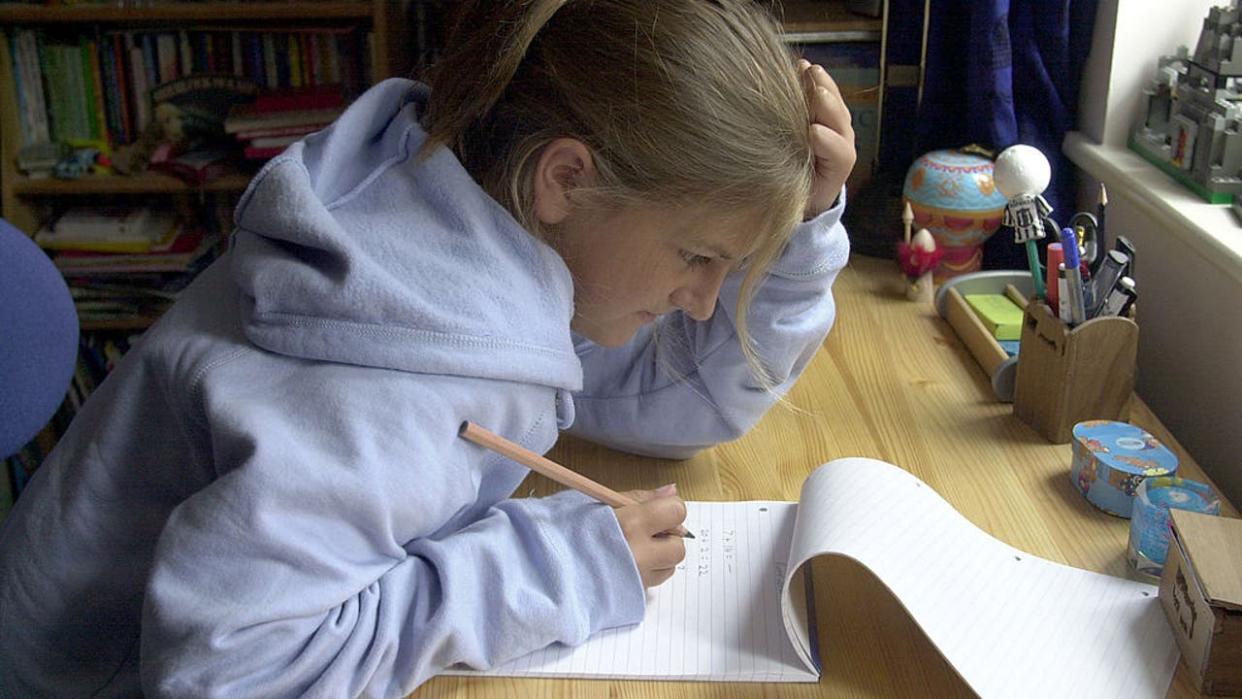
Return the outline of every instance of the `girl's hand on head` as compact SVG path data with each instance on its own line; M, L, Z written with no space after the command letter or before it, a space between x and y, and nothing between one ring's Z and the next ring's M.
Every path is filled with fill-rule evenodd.
M836 200L856 162L855 137L851 122L851 116L837 85L822 66L800 59L797 66L807 93L811 116L810 140L815 159L815 174L804 218L808 220L830 208Z
M686 516L686 505L677 495L675 485L667 485L654 491L629 491L628 495L638 501L638 504L617 508L615 512L622 532L628 542L644 586L649 588L659 585L672 576L676 566L685 558L685 546L682 537L664 533L675 529L682 524Z

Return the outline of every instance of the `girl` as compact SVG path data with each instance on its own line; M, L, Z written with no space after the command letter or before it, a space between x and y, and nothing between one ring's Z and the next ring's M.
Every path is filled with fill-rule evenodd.
M0 692L13 696L402 696L449 664L485 668L556 642L577 644L596 631L641 620L645 588L669 578L684 552L680 539L658 535L681 524L685 510L672 485L641 495L641 504L614 510L572 491L540 499L510 499L527 470L457 438L458 423L467 418L541 453L552 447L561 428L627 450L676 458L743 434L789 386L821 342L835 315L829 288L847 256L839 196L854 158L848 112L822 68L793 64L769 19L747 0L494 0L469 3L429 89L400 79L383 82L361 96L333 126L289 148L257 175L237 208L231 251L203 274L91 398L6 520L0 539Z

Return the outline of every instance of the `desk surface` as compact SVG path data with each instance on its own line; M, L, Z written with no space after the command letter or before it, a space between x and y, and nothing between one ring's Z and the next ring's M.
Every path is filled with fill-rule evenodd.
M902 466L930 485L972 522L1003 542L1049 560L1119 576L1129 574L1125 556L1129 521L1095 510L1074 488L1069 480L1070 446L1050 444L1012 415L1011 405L995 402L989 380L949 327L931 308L905 300L903 283L893 261L855 256L836 284L838 323L788 398L791 408L776 406L746 437L681 462L632 457L572 438L563 439L549 456L618 490L655 487L674 481L686 500L797 500L802 482L817 465L842 456L870 456ZM864 567L833 557L814 561L816 579L828 576L835 591L829 599L817 585L823 679L815 685L785 684L778 688L780 697L845 696L973 696L895 599ZM546 680L440 677L421 687L415 697L489 696L733 697L773 695L773 685ZM1134 400L1130 420L1153 433L1180 456L1180 475L1207 481L1197 465L1140 400ZM1185 666L1180 663L1169 696L1197 696ZM558 487L533 474L520 492L551 493ZM1238 517L1236 508L1224 502L1223 512Z

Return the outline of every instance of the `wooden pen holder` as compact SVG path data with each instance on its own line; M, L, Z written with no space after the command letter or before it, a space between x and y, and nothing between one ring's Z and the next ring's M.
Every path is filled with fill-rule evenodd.
M1112 316L1094 318L1071 329L1042 302L1030 302L1025 309L1015 381L1014 414L1053 443L1069 443L1074 425L1084 420L1101 419L1124 421L1128 419L1129 403L1134 387L1138 334L1138 326L1131 318Z

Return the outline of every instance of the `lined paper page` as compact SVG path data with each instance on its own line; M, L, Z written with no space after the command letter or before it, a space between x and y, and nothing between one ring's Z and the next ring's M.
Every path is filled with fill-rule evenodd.
M753 501L734 503L687 502L687 525L698 538L686 541L686 558L671 579L649 591L645 619L637 625L604 631L574 649L557 644L480 674L520 676L714 680L718 681L813 682L819 677L802 664L783 628L780 598L796 511L794 503ZM445 674L477 674L457 668Z
M889 588L957 672L981 697L1068 696L1133 698L1166 696L1178 658L1176 644L1159 604L1155 586L1077 569L1035 557L998 541L969 522L928 486L902 469L880 461L859 458L832 461L813 472L804 485L790 559L796 566L819 554L847 555L868 568ZM790 632L805 653L806 635L790 623ZM820 609L820 623L832 624L829 613Z

